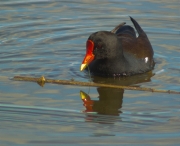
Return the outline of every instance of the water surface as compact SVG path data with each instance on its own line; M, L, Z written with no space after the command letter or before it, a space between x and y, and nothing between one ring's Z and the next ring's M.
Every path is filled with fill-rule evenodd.
M111 30L118 24L122 22L132 25L128 16L135 18L145 31L149 38L154 49L156 65L152 73L126 78L105 79L99 78L91 78L95 82L108 83L122 85L132 85L159 89L180 91L180 19L179 0L169 1L142 0L136 1L132 0L124 1L120 0L104 1L100 0L90 1L83 0L71 1L49 0L9 1L3 0L0 4L0 109L0 142L2 146L17 145L58 145L63 144L78 145L176 145L180 145L180 96L173 94L156 93L102 88L70 86L46 84L43 88L36 83L13 81L9 79L16 75L40 77L42 75L48 78L84 81L89 82L89 76L84 72L80 72L79 68L85 53L85 47L86 41L91 33L101 30ZM83 101L80 96L81 93L86 96L87 102Z

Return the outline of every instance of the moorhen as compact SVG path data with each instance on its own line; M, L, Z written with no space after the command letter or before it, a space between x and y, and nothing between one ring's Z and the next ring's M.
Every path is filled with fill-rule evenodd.
M155 64L154 62L153 55L154 53L152 47L148 38L146 34L137 22L131 16L130 18L137 32L137 37L134 28L128 25L125 25L125 22L117 26L111 31L99 31L92 34L89 37L86 44L86 54L79 71L83 71L88 66L91 73L98 76L129 76L133 75L147 72L153 69Z

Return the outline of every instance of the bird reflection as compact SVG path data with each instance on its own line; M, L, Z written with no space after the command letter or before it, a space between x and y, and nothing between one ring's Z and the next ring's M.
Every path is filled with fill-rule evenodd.
M119 89L105 88L99 87L97 89L99 96L99 100L91 100L90 96L84 92L82 91L80 91L81 96L82 100L84 103L84 105L86 108L85 112L97 112L98 114L115 115L119 115L119 110L122 106L122 102L124 90L123 89Z
M96 100L92 100L90 96L86 93L82 91L80 91L80 96L83 102L84 107L87 108L83 111L86 112L95 112L102 115L110 115L119 116L121 112L120 110L122 107L123 99L124 89L119 89L102 87L98 87L97 90L98 94L99 94L98 98L100 99ZM111 78L93 77L92 80L93 82L98 83L109 84L125 86L138 86L137 84L145 82L150 82L153 75L152 71L144 74L127 77L115 78Z

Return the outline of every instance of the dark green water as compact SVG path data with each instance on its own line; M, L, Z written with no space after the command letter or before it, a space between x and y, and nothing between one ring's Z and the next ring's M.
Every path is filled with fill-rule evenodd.
M179 0L170 1L166 0L161 1L149 0L131 0L125 1L119 0L71 1L64 1L56 0L52 1L42 0L37 1L33 0L26 1L2 0L0 3L0 109L0 142L1 146L33 145L38 146L43 145L72 145L76 146L83 145L169 145L180 145L180 95L173 94L157 93L102 88L58 85L46 84L43 88L36 83L13 81L9 79L16 75L40 77L43 74L46 78L71 80L72 78L78 81L89 81L88 75L84 72L80 72L79 69L85 53L85 44L87 39L91 33L101 30L110 30L123 21L132 26L128 16L135 18L145 31L149 38L154 49L156 65L153 71L156 75L147 74L125 78L105 79L93 78L93 81L107 83L123 85L134 85L159 89L180 91L180 8L180 4ZM88 104L84 104L80 97L81 90L90 99Z

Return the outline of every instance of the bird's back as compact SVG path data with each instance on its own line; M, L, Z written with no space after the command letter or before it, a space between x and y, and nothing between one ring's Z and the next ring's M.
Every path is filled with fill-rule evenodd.
M148 38L146 34L137 22L132 18L131 17L131 21L132 21L137 32L137 37L134 28L130 27L132 26L125 25L121 27L117 30L115 34L117 35L121 42L123 49L123 53L127 61L129 62L130 66L134 66L134 71L139 73L149 71L147 70L152 70L154 66L153 54L154 54L152 47Z

